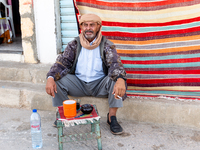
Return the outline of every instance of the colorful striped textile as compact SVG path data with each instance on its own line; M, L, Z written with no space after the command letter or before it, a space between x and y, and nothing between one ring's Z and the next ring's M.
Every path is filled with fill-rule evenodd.
M164 96L193 99L200 99L200 0L76 0L76 5L81 15L88 13L93 13L99 15L103 21L102 34L115 43L118 52L126 69L128 78L127 82L128 86L127 94L130 96L140 96L151 97Z

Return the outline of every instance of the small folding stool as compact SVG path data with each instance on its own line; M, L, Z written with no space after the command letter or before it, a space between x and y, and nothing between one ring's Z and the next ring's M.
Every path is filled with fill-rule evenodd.
M97 110L96 105L93 105L93 109L94 108L91 114L87 114L85 115L80 111L82 110L77 111L77 113L76 117L68 119L64 116L63 107L64 106L59 106L57 110L56 116L57 120L58 136L58 142L59 150L63 150L63 143L71 142L75 141L92 140L94 135L97 140L98 148L98 150L102 150L101 136L100 125L100 117ZM66 135L63 134L63 127L68 127L80 125L85 125L87 124L91 124L91 132L87 133L76 134ZM68 141L65 139L69 139ZM90 137L92 138L87 138Z

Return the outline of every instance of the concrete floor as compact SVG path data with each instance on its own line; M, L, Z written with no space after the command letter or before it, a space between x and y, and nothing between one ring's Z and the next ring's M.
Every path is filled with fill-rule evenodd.
M23 50L22 49L22 41L20 36L19 36L15 38L13 38L13 43L9 44L5 43L2 43L0 46L0 52L8 53L13 52L11 53L15 52L19 52L17 53L21 52L21 54Z
M102 140L103 150L200 150L200 129L181 127L177 126L173 126L158 124L154 124L131 121L118 119L119 123L123 126L125 132L121 135L116 136L111 134L108 126L106 123L106 118L102 117L100 126L101 128L101 136ZM32 112L29 110L12 108L0 107L0 149L9 150L32 150L31 144L30 125L30 116ZM57 129L51 126L55 118L55 111L44 111L38 110L39 114L41 115L42 121L43 146L42 150L54 150L58 149L57 138ZM86 141L64 144L64 149L77 150L97 150L97 143L95 139L90 141ZM90 126L86 125L82 125L81 127L79 126L64 129L64 134L73 132L76 133L85 131L90 130Z

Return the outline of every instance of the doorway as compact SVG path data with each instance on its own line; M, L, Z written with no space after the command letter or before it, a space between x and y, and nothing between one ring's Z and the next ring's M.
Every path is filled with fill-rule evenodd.
M19 0L7 0L7 4L12 5L13 17L14 26L15 32L16 37L12 37L12 42L11 44L3 43L0 45L0 53L6 53L19 54L23 54L22 44L21 31L21 23L19 9Z
M20 23L21 25L20 21L21 23L20 19L19 6L19 0L12 0L12 5L13 15L13 19L15 31L16 37L21 37L21 28Z

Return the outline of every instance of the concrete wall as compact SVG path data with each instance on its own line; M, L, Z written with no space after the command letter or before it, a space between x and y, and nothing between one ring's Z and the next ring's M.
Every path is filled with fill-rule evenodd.
M35 25L36 39L37 46L38 58L41 63L51 63L55 62L56 56L57 58L56 37L56 25L55 20L56 22L55 15L55 7L54 0L35 0L33 1L34 5Z

